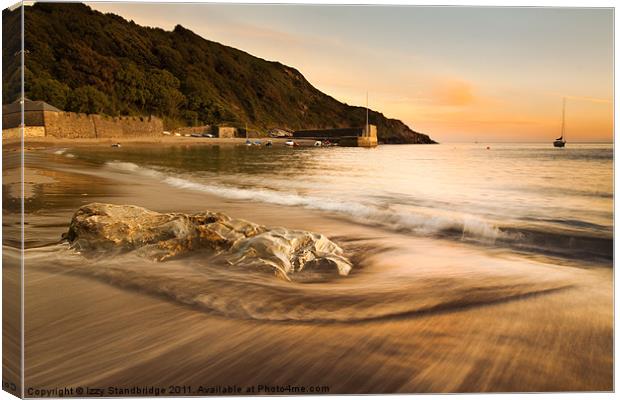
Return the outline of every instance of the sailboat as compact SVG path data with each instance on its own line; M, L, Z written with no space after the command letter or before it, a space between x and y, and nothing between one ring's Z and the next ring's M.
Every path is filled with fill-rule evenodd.
M565 110L566 98L563 98L562 120L561 130L561 134L560 138L558 138L553 142L554 147L561 148L565 147L566 142L565 137Z
M248 146L252 146L252 143L250 139L249 140L247 124L245 124L245 132L246 138L245 145Z

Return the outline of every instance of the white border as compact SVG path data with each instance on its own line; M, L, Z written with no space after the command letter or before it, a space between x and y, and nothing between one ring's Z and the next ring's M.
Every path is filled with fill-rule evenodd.
M387 6L392 5L460 6L471 6L494 7L500 6L515 7L584 7L589 8L596 7L615 8L616 2L611 0L541 0L535 1L529 0L505 0L501 1L485 0L428 0L424 1L406 0L337 0L314 0L310 1L294 0L280 0L276 1L252 0L234 1L230 0L210 1L184 0L134 0L130 2L161 3L233 3L260 4L264 3L293 4L370 4ZM515 400L536 398L553 399L607 399L616 397L614 393L577 393L565 392L554 394L474 394L436 395L373 395L372 398L380 399L410 397L422 399L441 399L455 396L459 399L496 398ZM614 191L614 253L616 248L616 239L620 233L620 228L615 223L615 189ZM0 0L0 4L3 9L18 3L18 1ZM12 395L0 390L0 400L9 399L14 399ZM614 147L614 189L618 184L620 179L615 172L615 145ZM618 33L614 28L614 56L618 41ZM614 363L614 385L618 380L618 370ZM614 101L614 121L618 111L618 104ZM618 360L618 348L614 345L614 360ZM359 398L366 396L357 396L341 395L336 397ZM300 397L288 396L277 396L284 399L297 399ZM302 398L317 399L322 396L304 396ZM614 297L615 306L619 305L615 290ZM614 344L617 333L614 323ZM614 125L614 144L616 139L615 124ZM614 67L614 77L617 72L617 65ZM169 399L189 399L181 398L165 397ZM104 2L118 2L122 1L100 1ZM23 289L22 291L22 308L23 306ZM614 27L615 25L615 9L614 10ZM614 78L614 89L617 84ZM0 241L3 236L0 230ZM23 333L23 317L22 319L22 335ZM248 398L244 396L235 398Z

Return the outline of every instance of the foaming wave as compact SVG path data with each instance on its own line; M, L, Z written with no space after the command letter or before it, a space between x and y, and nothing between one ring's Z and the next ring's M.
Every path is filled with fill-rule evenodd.
M142 167L133 163L116 161L107 163L108 167L126 172L152 178L176 188L195 191L235 200L248 200L285 206L291 206L334 213L353 222L380 227L394 231L466 241L486 245L498 245L524 251L571 258L605 260L613 260L613 238L610 234L604 233L594 235L588 232L577 231L570 226L562 228L553 227L549 225L534 226L523 221L519 225L499 226L483 218L471 214L446 212L438 208L422 208L402 210L371 203L363 203L346 200L303 195L264 188L244 188L220 184L207 184L174 176L149 168Z
M384 209L374 205L337 199L302 195L295 193L288 193L275 190L254 188L253 189L214 184L206 184L168 175L164 173L153 169L142 167L133 163L113 161L105 164L112 168L157 179L164 183L176 188L196 191L235 200L249 200L285 206L292 206L335 213L359 223L376 225L400 232L409 232L426 235L439 234L445 236L457 236L464 239L477 240L487 243L493 243L499 238L506 236L496 227L487 221L472 215L442 215L428 213L416 213Z

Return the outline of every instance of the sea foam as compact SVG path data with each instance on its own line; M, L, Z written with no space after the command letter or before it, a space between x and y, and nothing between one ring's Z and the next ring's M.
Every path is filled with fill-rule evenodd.
M399 232L407 232L424 235L456 235L463 239L476 240L486 243L491 243L505 235L501 230L488 221L476 216L464 214L450 214L431 211L417 214L412 212L391 210L379 207L373 204L365 204L358 202L333 198L329 198L261 188L245 188L220 184L207 184L176 176L129 162L112 161L105 164L109 167L118 170L156 179L172 187L200 192L232 200L250 200L274 205L301 207L313 210L335 213L356 223L376 225Z

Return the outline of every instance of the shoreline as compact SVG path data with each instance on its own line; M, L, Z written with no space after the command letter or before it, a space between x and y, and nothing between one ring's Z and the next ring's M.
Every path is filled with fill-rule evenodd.
M88 147L98 145L110 145L118 143L129 146L134 145L150 146L155 145L183 145L212 146L217 145L232 146L245 145L247 139L243 138L219 138L172 136L161 135L156 137L99 138L95 139L91 138L62 138L40 137L29 137L24 139L24 147L27 151L37 147L45 148L56 147ZM315 140L311 139L277 138L249 138L252 142L259 140L264 144L268 140L272 141L273 146L285 147L285 141L294 140L301 147L314 147ZM21 140L9 138L11 139L3 139L2 144L4 148L13 150L21 144Z

